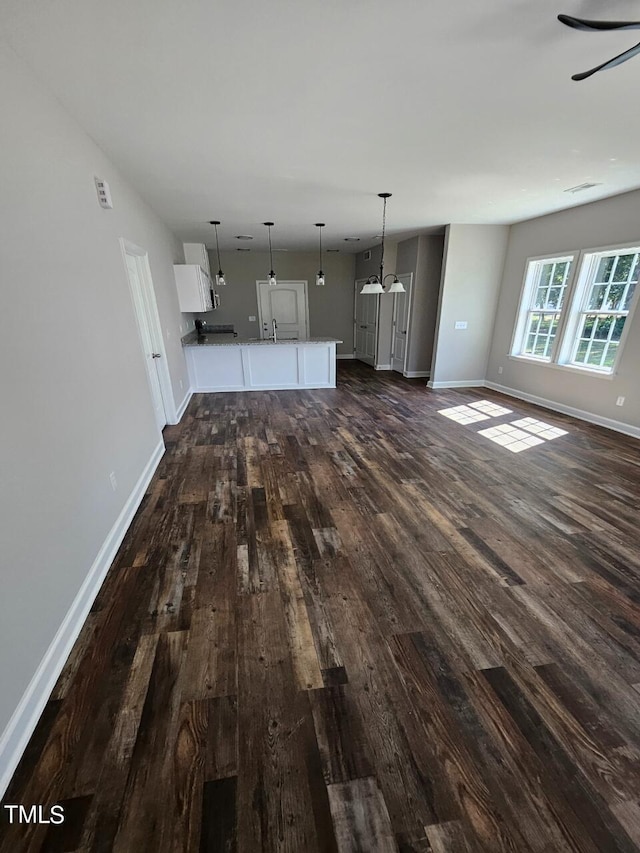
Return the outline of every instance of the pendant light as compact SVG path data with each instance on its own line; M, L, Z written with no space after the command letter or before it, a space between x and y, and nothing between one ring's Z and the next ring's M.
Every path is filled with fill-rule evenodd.
M404 287L395 273L389 273L384 276L384 248L386 225L386 209L387 199L391 197L391 193L379 193L378 196L383 199L383 210L382 227L381 244L380 275L376 274L369 276L360 293L365 295L370 294L376 294L406 292ZM393 277L393 282L387 292L384 283L387 277Z
M316 223L316 227L318 227L319 231L319 269L316 275L316 286L325 286L325 276L322 267L322 228L325 227L325 223Z
M218 266L219 267L218 272L216 276L216 284L219 286L226 286L226 281L221 266L220 253L219 246L218 233L217 226L222 223L219 221L210 221L210 224L214 226L215 231L216 243Z
M271 227L275 224L272 222L264 222L263 224L268 227L269 241L270 263L271 268L268 277L268 284L271 286L277 286L277 281L275 273L273 269L273 258L272 254L271 231Z

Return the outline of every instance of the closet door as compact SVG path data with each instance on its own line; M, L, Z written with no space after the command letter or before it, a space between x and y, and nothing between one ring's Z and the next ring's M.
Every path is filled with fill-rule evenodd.
M392 370L402 373L406 370L406 358L408 343L411 297L412 274L397 276L405 288L406 293L398 293L394 294L392 348Z
M379 295L361 295L360 291L366 280L356 280L355 285L355 317L354 326L355 358L371 365L375 365L379 300Z

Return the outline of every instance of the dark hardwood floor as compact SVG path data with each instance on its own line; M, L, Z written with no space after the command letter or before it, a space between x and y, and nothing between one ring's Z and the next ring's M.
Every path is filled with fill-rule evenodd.
M64 804L68 819L62 827L2 825L1 851L146 851L403 853L495 851L550 853L640 850L640 442L483 390L433 391L422 384L353 364L340 368L338 390L194 396L181 425L166 429L167 451L5 797L5 803ZM566 433L517 454L478 433L529 416L563 429ZM494 401L512 411L465 425L438 411L483 400Z

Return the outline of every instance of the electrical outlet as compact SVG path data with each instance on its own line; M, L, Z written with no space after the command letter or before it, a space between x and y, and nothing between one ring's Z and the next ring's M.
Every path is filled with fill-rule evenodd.
M179 328L180 333L182 333L183 329L182 323L181 325L180 323Z
M456 321L455 324L455 329L458 330L462 330L467 329L468 325L467 321Z
M180 378L179 383L181 391L183 388L183 382Z
M625 397L623 396L619 396L616 401L616 406L623 406L625 402Z
M498 374L502 374L503 372L503 368L504 367L500 366L498 368Z
M115 474L116 473L112 471L109 476L109 478L111 485L113 491L115 492L117 489L117 479Z
M255 322L257 320L256 316L252 316L254 315L250 316L249 315L248 320L251 322Z

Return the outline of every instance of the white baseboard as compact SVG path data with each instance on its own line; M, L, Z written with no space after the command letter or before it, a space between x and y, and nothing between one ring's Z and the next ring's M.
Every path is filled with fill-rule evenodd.
M176 416L176 423L179 423L193 395L192 389L189 389L184 399L177 409Z
M457 380L455 381L430 381L427 383L428 387L433 389L450 388L485 387L485 380Z
M101 547L58 631L38 667L0 739L0 799L5 792L75 642L88 615L97 593L138 508L165 450L162 439L154 451L123 508Z
M640 438L640 428L629 424L569 406L515 389L492 382L486 381L484 386L491 389L512 397L530 402L542 407L580 419L636 438Z
M347 354L337 354L336 357L337 360L351 360L355 359L355 355L354 353L351 353Z
M407 378L424 378L430 376L430 371L404 371L403 376Z
M393 367L389 364L385 364L387 365L376 365L375 364L374 369L378 371L391 371Z

